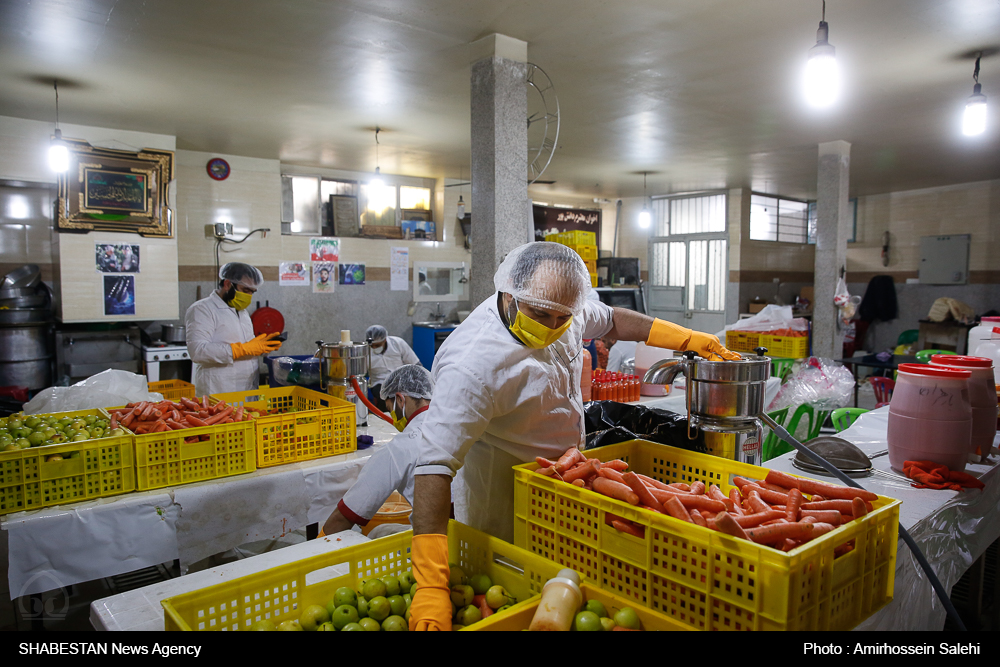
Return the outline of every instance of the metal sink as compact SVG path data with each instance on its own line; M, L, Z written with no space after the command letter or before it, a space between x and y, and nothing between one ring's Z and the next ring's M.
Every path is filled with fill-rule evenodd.
M414 322L413 327L422 327L434 329L455 328L458 324L457 322L426 321L422 322Z

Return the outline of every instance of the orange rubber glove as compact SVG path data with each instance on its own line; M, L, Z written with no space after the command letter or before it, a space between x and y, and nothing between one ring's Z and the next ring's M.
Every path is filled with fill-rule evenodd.
M412 569L418 588L411 602L410 611L409 629L421 631L450 631L452 627L453 606L451 601L449 583L450 569L448 557L448 539L446 535L436 534L423 534L412 537L411 556Z
M722 345L714 335L699 332L659 319L654 319L646 344L651 346L675 350L686 351L690 350L709 360L716 360L723 359L736 360L741 359L740 355L729 350Z
M279 333L272 333L270 334L261 334L246 343L232 343L231 347L234 361L243 358L254 357L269 353L278 350L281 346L281 341L271 340L281 334Z

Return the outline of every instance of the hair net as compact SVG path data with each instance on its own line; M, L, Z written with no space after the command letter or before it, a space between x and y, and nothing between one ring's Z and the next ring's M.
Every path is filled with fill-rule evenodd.
M413 364L402 366L392 371L381 387L380 396L383 401L397 393L401 393L409 397L431 400L434 384L429 371L421 366Z
M373 343L377 343L387 340L388 332L386 328L380 325L371 325L366 331L366 339L370 338Z
M495 287L498 291L511 294L517 301L567 314L579 313L592 288L589 272L581 257L569 247L552 242L532 242L519 247L510 252L498 268L494 278Z
M248 264L237 262L228 262L220 268L219 275L219 280L228 280L234 283L240 284L251 289L257 289L264 281L262 273L255 267Z

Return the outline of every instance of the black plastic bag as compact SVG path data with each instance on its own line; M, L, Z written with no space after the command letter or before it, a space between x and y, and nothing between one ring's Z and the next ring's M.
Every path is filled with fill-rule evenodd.
M694 452L707 453L702 430L696 430L697 437L693 440L688 439L688 417L666 410L619 403L611 401L594 401L585 408L586 444L584 450L636 439L642 439Z

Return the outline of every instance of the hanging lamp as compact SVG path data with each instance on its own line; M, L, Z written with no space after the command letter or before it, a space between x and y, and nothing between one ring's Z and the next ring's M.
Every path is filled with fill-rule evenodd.
M822 16L817 33L817 43L809 50L804 79L804 91L806 100L809 105L816 108L827 108L834 104L839 97L840 89L840 72L836 57L835 47L829 43L829 27L825 19L825 0L823 0Z
M974 84L973 94L967 100L963 115L962 131L965 136L975 136L983 133L986 129L987 113L987 97L981 92L982 87L978 80L982 52L976 60L973 74Z
M63 139L59 125L58 83L54 79L54 85L56 104L56 115L55 130L49 147L48 156L49 165L52 171L58 173L65 173L69 167L69 151Z
M646 180L647 172L643 172L643 207L639 214L638 219L639 226L644 229L649 228L651 221L651 215L647 206L646 189Z

